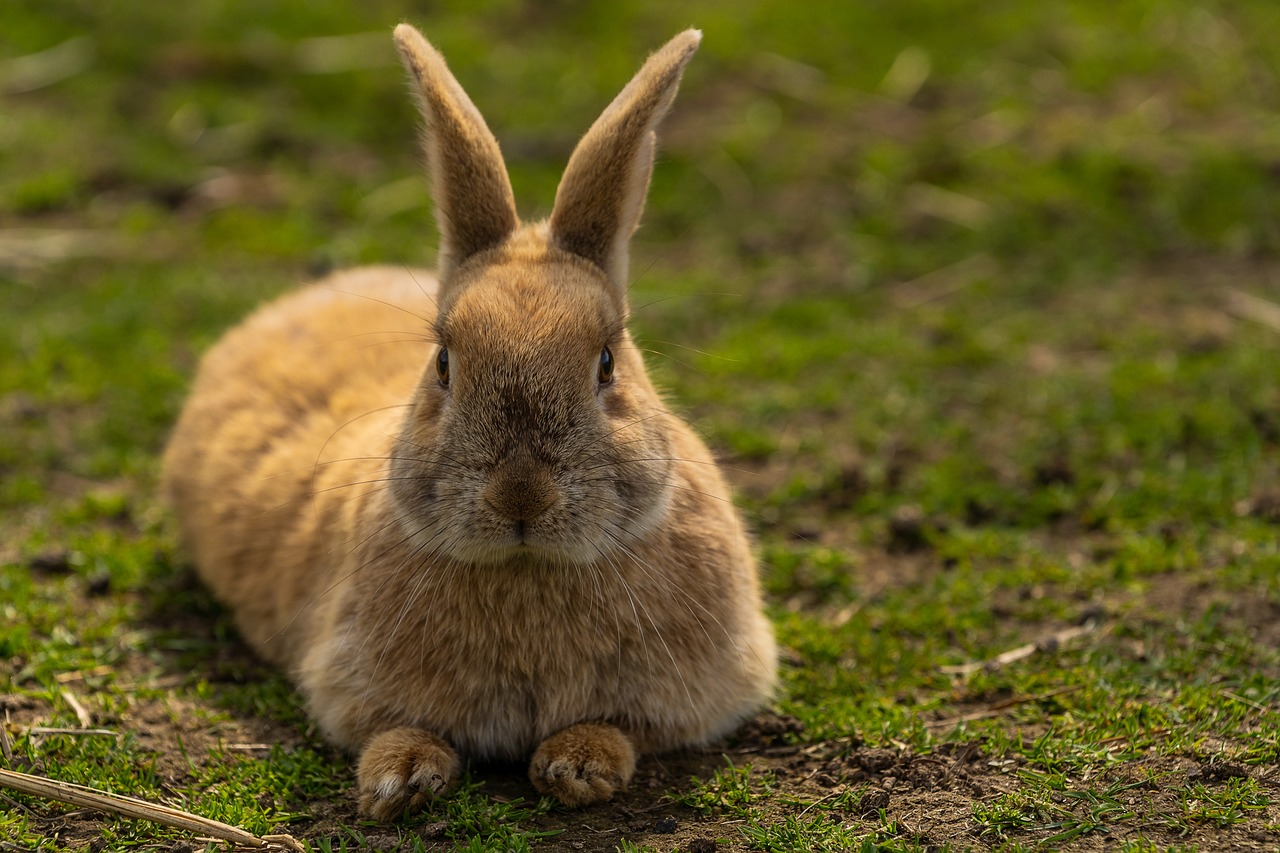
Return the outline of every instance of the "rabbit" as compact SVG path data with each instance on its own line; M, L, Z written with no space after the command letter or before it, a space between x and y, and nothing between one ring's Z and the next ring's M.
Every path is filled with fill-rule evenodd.
M627 328L628 240L638 224L653 166L656 130L702 33L686 30L654 53L578 143L545 222L521 224L497 141L436 50L412 25L400 24L393 33L425 119L424 143L440 235L438 271L374 266L341 272L259 308L206 353L163 457L162 486L178 521L180 540L206 586L229 608L242 635L261 656L289 672L326 739L358 756L357 788L361 813L387 823L447 792L467 760L528 760L531 785L571 808L601 802L628 785L639 754L705 743L726 734L771 699L776 679L776 642L764 609L751 543L710 452L653 388Z

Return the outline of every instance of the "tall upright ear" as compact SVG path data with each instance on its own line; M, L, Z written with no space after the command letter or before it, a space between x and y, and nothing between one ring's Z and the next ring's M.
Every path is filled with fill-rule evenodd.
M442 55L411 25L401 23L393 33L405 67L412 73L425 125L424 142L441 240L438 263L440 279L446 286L452 271L474 254L502 243L519 225L512 191L499 146L477 109L448 69Z
M550 223L551 240L559 247L593 262L603 269L622 297L627 286L628 242L638 224L649 185L656 144L655 129L675 98L683 69L701 42L701 32L692 28L676 36L653 55L601 115L577 145L558 188Z

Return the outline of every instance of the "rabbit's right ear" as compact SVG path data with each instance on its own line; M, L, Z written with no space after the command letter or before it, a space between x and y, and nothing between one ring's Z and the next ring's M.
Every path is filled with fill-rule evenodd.
M405 66L413 74L426 127L424 142L441 240L438 262L441 284L447 287L451 272L473 255L502 243L519 225L512 189L497 142L476 108L447 67L441 54L411 25L401 23L393 34Z

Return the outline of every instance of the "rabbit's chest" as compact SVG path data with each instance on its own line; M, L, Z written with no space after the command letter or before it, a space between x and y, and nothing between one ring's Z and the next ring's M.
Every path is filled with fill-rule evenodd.
M573 723L590 720L616 720L640 714L651 704L669 709L683 704L700 662L687 656L690 649L685 630L638 590L631 590L625 607L608 606L599 586L590 593L544 585L541 589L474 589L447 602L442 598L416 615L401 614L382 643L366 643L361 665L394 719L439 731L463 751L484 757L517 758L528 754L543 738Z

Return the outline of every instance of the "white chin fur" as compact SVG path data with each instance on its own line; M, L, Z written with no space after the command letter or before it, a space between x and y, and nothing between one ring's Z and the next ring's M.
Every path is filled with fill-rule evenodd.
M498 565L511 562L533 562L552 565L584 565L596 562L601 556L602 550L606 555L611 550L610 543L600 543L600 549L580 544L575 547L566 544L518 543L513 540L510 544L499 544L488 541L479 540L475 541L459 541L452 544L451 556L454 560L465 563L489 565Z

